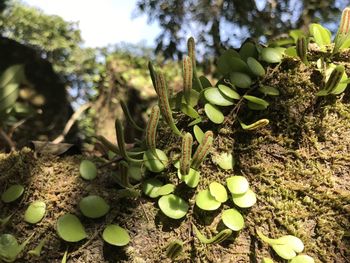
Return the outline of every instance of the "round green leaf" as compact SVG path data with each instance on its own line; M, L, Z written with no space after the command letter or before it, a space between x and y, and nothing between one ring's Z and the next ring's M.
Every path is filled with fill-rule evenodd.
M281 237L276 240L279 243L288 245L291 248L296 252L299 253L303 251L304 249L304 245L302 241L297 237L290 235L286 235Z
M199 116L198 112L192 107L184 103L181 103L181 107L180 108L183 113L188 116L194 119L197 119Z
M249 187L249 183L245 177L241 176L232 176L226 179L227 186L229 190L232 194L242 194L248 191Z
M178 178L186 183L186 185L192 188L198 187L196 186L198 185L200 178L200 172L194 169L190 168L189 174L187 175L182 175L180 171L180 169L178 169Z
M202 139L203 139L204 133L199 126L195 125L193 126L193 130L196 140L199 142L197 143L201 143Z
M68 213L60 217L57 222L57 230L59 237L68 242L77 242L87 237L87 235L83 226L80 221L75 215L71 214Z
M265 62L272 63L277 63L281 62L282 58L282 54L281 54L280 50L279 50L275 48L263 48L261 52L261 59L265 61Z
M91 218L98 218L103 216L107 214L110 208L110 207L102 197L95 195L89 195L91 196L84 197L79 203L79 207L84 216Z
M134 179L136 181L141 181L144 170L143 172L142 166L139 166L139 164L135 164L131 163L128 168L128 177Z
M284 54L291 57L298 57L296 49L296 47L294 46L290 47L289 47L285 50Z
M162 212L167 216L174 219L179 219L185 216L187 212L189 207L186 201L179 197L173 194L163 196L158 200L158 204Z
M235 164L235 161L231 153L224 152L220 154L213 157L213 161L219 165L219 167L225 170L232 170Z
M258 90L264 94L267 95L274 96L278 96L280 93L278 89L270 86L260 86Z
M175 185L171 184L168 184L164 185L158 188L156 192L156 195L159 196L167 195L173 192L174 192L175 188Z
M33 201L26 210L24 216L24 220L29 223L34 224L39 222L40 221L41 221L45 214L46 210L46 204L42 201Z
M212 104L222 106L230 106L234 104L232 99L226 96L222 93L221 93L219 89L215 87L211 87L213 88L209 88L204 91L204 97Z
M95 179L97 174L97 170L96 165L92 162L88 160L83 160L80 164L80 169L79 167L80 174L83 178L87 180L91 180Z
M144 154L143 158L144 162L144 164L149 171L156 173L158 173L164 170L166 167L168 163L168 159L165 153L159 149L156 149L157 156L154 156L151 150L147 150Z
M257 104L250 101L248 101L247 105L249 109L253 110L262 111L260 110L265 110L266 108L266 107L260 104Z
M223 185L217 182L212 182L211 184L210 182L209 188L210 194L218 201L222 203L226 202L228 198L226 189L225 188Z
M231 83L240 88L249 88L252 83L252 81L249 75L243 73L237 72L235 72L230 75L230 77Z
M221 93L229 98L239 100L240 98L240 96L236 91L225 85L221 85L223 84L219 85L218 84L218 88Z
M245 42L241 47L239 51L239 54L244 61L245 61L250 57L254 57L255 59L258 55L258 53L255 44L251 42Z
M292 263L313 263L315 262L313 258L307 255L297 255L296 257L292 258L293 259L289 262Z
M112 224L111 225L107 225L103 232L102 236L104 240L105 241L110 244L116 246L123 246L127 245L130 241L130 237L127 231L123 228L118 225Z
M229 50L224 51L222 55L218 58L217 68L219 72L223 75L227 75L226 74L231 72L232 71L232 67L234 67L234 64L237 59L240 59L240 56L237 51L236 51L232 49L227 49Z
M162 182L155 178L150 178L152 179L146 180L143 184L143 192L148 196L152 198L154 198L158 197L158 195L157 193L159 189L163 184Z
M3 234L1 235L0 236L0 259L2 259L2 257L6 257L7 258L10 260L12 259L13 261L9 261L7 262L12 262L15 260L20 250L20 247L16 239L13 235L9 234Z
M6 190L5 191L1 196L1 200L6 203L8 203L12 202L16 200L22 195L24 191L24 187L22 185L16 184L18 185L12 185Z
M263 258L262 263L274 263L272 259L268 258Z
M215 210L219 208L221 204L222 203L218 201L211 195L209 190L207 189L208 190L203 190L198 193L196 197L196 205L200 208L204 210L209 210L207 211Z
M247 208L252 206L256 203L257 199L256 200L256 195L251 189L247 189L249 190L243 194L234 194L232 195L233 199L233 202L238 206L242 208Z
M206 103L204 107L205 112L210 121L211 121L216 124L219 124L223 122L224 120L224 116L222 112L221 112L219 108L209 103Z
M289 260L295 257L296 256L296 252L291 248L287 245L273 245L272 247L275 252L282 258L288 260Z
M192 109L194 107L198 104L199 96L200 98L200 93L197 91L193 89L190 90L189 101L189 105ZM187 104L187 102L185 96L182 96L181 99L181 103L186 104Z
M254 74L257 76L261 77L265 75L266 73L264 68L255 58L251 57L250 56L247 60L247 63L249 68L252 72Z
M244 226L244 219L240 212L235 209L228 209L223 212L222 217L223 222L226 226L234 231L238 231L242 229Z
M266 109L269 105L270 104L266 101L260 98L254 96L248 95L244 95L243 97L247 100L256 104L260 105L264 108Z

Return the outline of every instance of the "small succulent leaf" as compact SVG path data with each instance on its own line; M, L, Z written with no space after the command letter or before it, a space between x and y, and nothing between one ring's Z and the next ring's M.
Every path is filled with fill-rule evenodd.
M191 168L188 174L183 176L178 168L178 178L184 182L185 182L186 185L192 188L198 187L197 186L200 180L200 172Z
M196 110L187 104L182 103L181 106L181 110L183 113L191 118L196 119L200 117L200 116Z
M173 219L179 219L185 216L187 212L189 207L187 202L183 199L173 194L163 196L158 200L158 204L162 212L167 216Z
M221 184L217 182L211 182L209 186L209 190L211 195L218 201L222 203L226 202L228 198L227 192L224 186Z
M234 231L240 231L244 226L244 219L241 213L235 209L232 208L232 209L225 210L222 215L222 220L225 225L229 228Z
M238 206L242 208L248 208L252 206L256 203L257 200L256 195L251 189L247 189L249 190L242 194L232 194L232 198L234 203Z
M152 198L154 198L158 197L158 193L159 188L163 186L163 183L157 179L156 178L152 178L148 180L146 180L143 184L143 193Z
M262 259L262 263L274 263L274 261L272 259L268 258L267 259L266 257Z
M123 228L118 225L114 224L109 224L111 225L107 225L102 234L104 241L112 245L117 246L123 246L127 245L130 241L130 237L129 234L126 229Z
M146 168L150 171L156 173L162 172L166 167L168 164L168 159L166 155L162 150L158 149L156 149L156 156L149 150L146 151L143 156L143 161Z
M295 257L296 256L296 252L291 248L287 245L272 245L273 250L275 251L277 255L284 259L289 260Z
M297 255L297 256L291 259L290 263L313 263L315 262L313 258L307 255Z
M161 196L168 195L174 192L175 190L175 185L169 183L159 187L156 191L155 193L156 197Z
M194 125L193 128L193 132L198 143L201 143L202 139L203 139L204 133L202 130L198 125Z
M171 259L174 259L179 256L183 249L183 242L179 240L175 240L171 242L170 242L167 247L166 250L166 256Z
M291 248L296 252L299 253L303 251L304 249L304 245L302 241L297 237L290 235L285 235L275 240L280 244L285 244L289 246Z
M225 85L220 84L219 86L218 84L218 88L221 93L225 96L231 99L234 99L239 100L240 98L240 96L236 91Z
M110 209L110 207L107 203L102 197L95 195L90 195L80 200L79 204L79 208L83 215L89 218L93 218L93 219L102 217L108 213Z
M267 48L263 48L261 52L261 59L266 62L271 63L280 63L282 59L282 55L280 51L276 48L273 48L269 47Z
M263 77L266 73L265 69L264 68L260 63L260 62L256 60L256 59L252 57L248 57L247 59L247 63L249 68L253 74L259 77Z
M209 103L206 103L204 107L205 113L209 120L216 124L221 124L224 120L224 116L223 114L218 107Z
M212 104L222 106L230 106L234 104L234 102L231 98L227 96L223 93L217 88L215 87L211 87L213 88L209 88L204 91L204 96L206 100Z
M202 122L202 118L200 117L192 121L188 124L188 127L190 127L190 126L198 124Z
M24 216L24 221L25 221L31 224L35 224L42 220L43 216L44 217L46 210L46 206L45 202L41 201L35 201L31 203L26 210Z
M87 237L87 235L83 226L80 221L75 215L71 214L68 213L60 217L57 222L57 232L59 236L59 237L68 242L78 242Z
M212 87L212 85L208 79L204 76L203 75L199 77L199 79L204 89L207 88Z
M5 190L1 196L1 200L5 203L9 203L15 201L20 197L21 197L24 191L24 187L22 185L16 184L17 185L12 185Z
M230 80L232 84L239 88L242 88L246 89L250 87L252 83L251 77L248 75L244 73L236 72L234 72L230 74Z
M284 53L285 55L291 57L295 58L298 57L297 50L296 52L296 48L297 47L294 46L286 48L286 49Z
M241 176L231 176L226 179L226 183L229 190L232 194L243 194L247 192L249 188L249 183L247 179L245 177Z
M257 58L258 56L258 52L254 43L250 42L245 42L241 47L239 51L239 54L243 61L248 61L246 60L250 57Z
M260 92L266 95L272 96L276 96L280 95L280 93L278 89L274 87L269 86L261 85L258 89Z
M310 34L313 36L315 41L318 46L322 48L323 46L331 44L331 32L327 29L320 25L321 24L312 23L309 27Z
M13 83L18 84L19 84L25 80L24 69L24 65L22 64L16 64L9 67L4 71L2 73L0 76L0 90L6 86ZM0 99L3 97L1 91L0 92Z
M235 164L235 159L234 159L232 154L227 152L223 152L220 154L216 155L212 158L215 163L219 165L219 167L225 170L232 170Z
M241 127L245 130L254 130L265 126L269 124L269 120L267 119L262 119L260 120L259 120L251 124L247 125L240 121L240 123Z
M232 234L232 230L228 229L225 229L218 233L218 234L211 238L206 238L198 229L194 224L192 224L194 231L197 237L202 243L207 244L217 244L225 240Z
M97 170L96 166L92 161L88 160L82 160L79 167L80 176L86 180L92 180L96 178L97 174Z
M232 67L238 68L239 66L234 66L235 62L240 61L241 61L244 63L240 58L240 56L238 52L232 49L227 49L229 50L224 51L222 55L218 57L217 68L218 71L221 75L225 75L233 71ZM239 64L242 66L242 63Z
M221 206L221 202L217 201L214 196L213 197L208 189L207 189L199 192L196 197L196 205L203 210L210 211L216 210L217 209Z
M249 95L244 95L243 97L247 100L256 104L260 105L266 109L269 105L269 103L263 99L253 96Z
M305 35L304 31L303 31L299 29L294 29L296 30L290 30L289 32L290 38L291 36L294 41L296 44L297 39L302 36L306 36Z

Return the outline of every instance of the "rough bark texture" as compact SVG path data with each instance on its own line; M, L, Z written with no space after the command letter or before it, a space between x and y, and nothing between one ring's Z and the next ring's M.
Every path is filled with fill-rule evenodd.
M228 116L225 125L214 127L206 120L200 125L204 129L212 129L215 135L214 148L201 168L201 180L197 189L190 189L181 183L176 189L176 194L188 200L191 208L183 220L170 220L159 211L156 201L143 196L137 199L119 198L111 176L115 168L100 168L97 180L90 182L83 181L79 176L79 162L83 156L57 157L43 156L36 159L31 151L25 150L0 156L0 181L0 193L11 183L21 183L26 185L26 193L19 203L8 205L0 203L0 214L2 218L15 211L15 215L2 232L12 233L22 241L34 231L35 235L28 248L33 248L42 237L49 236L49 241L40 259L33 259L24 253L18 262L59 262L67 246L55 234L55 220L66 211L77 214L87 229L90 238L77 244L69 244L68 249L72 253L68 262L170 262L165 255L165 247L171 240L180 239L184 241L184 249L176 262L261 262L262 257L270 256L277 262L283 262L267 245L257 238L256 229L273 238L288 234L294 235L302 239L305 245L304 253L314 257L316 262L349 262L350 254L349 223L350 207L350 94L348 89L343 95L320 98L314 95L322 86L322 75L314 67L306 67L297 60L287 59L277 67L268 70L264 83L280 90L280 96L267 99L271 102L268 110L260 113L250 113L242 106L240 117L248 122L263 117L270 119L270 125L256 131L242 131L234 115ZM203 234L211 236L223 228L221 217L222 208L233 207L232 201L228 201L219 209L213 212L203 212L194 205L195 194L214 180L224 183L226 177L239 174L246 176L258 197L258 203L250 209L239 209L245 216L245 228L220 244L214 245L202 245L192 232L191 223L195 223ZM90 220L82 217L77 207L79 200L88 194L98 194L104 197L112 207L111 211L104 219ZM131 241L129 246L118 248L107 245L101 239L102 227L111 222L117 223L129 230ZM40 198L47 202L48 212L43 221L34 227L22 222L22 215L29 202ZM163 149L173 162L181 146L180 138L172 135L168 127L161 127L158 133L158 148ZM234 171L223 171L212 160L219 152L232 152L236 161ZM179 184L175 169L171 164L167 171L158 176L163 181ZM177 116L178 126L189 131L187 117ZM346 61L349 54L344 54L336 59L345 65L350 76L350 68ZM96 163L103 162L95 159Z

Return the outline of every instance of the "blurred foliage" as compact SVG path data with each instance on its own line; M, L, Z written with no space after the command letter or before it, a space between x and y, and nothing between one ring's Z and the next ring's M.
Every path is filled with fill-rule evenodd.
M137 5L137 12L140 14L147 14L150 22L158 22L163 31L157 39L157 46L156 50L164 53L166 57L181 57L181 51L185 50L185 44L179 45L179 43L184 43L189 36L194 36L198 43L206 43L205 50L210 51L216 55L220 54L221 46L221 42L225 45L237 45L249 36L260 40L264 35L270 39L284 33L296 28L307 29L308 24L315 22L330 23L335 22L339 16L341 11L348 3L348 1L342 0L282 0L278 1L256 0L186 0L138 0Z
M83 88L90 84L97 72L96 57L96 53L94 49L86 48L82 48L82 40L80 31L77 23L68 22L64 21L61 17L53 15L47 15L38 9L30 7L17 2L10 2L8 6L0 16L0 34L6 37L10 38L35 49L40 52L41 56L51 62L56 72L60 74L69 85L79 88Z

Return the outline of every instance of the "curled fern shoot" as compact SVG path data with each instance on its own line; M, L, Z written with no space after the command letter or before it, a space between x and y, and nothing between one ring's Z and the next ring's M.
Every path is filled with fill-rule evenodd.
M204 160L207 155L208 154L213 142L213 133L212 131L208 131L204 133L203 138L201 142L197 148L195 153L193 156L191 166L193 169L198 170L199 167Z
M232 230L230 229L225 229L223 230L213 237L209 239L204 236L198 229L194 224L192 224L194 231L197 237L202 243L207 244L217 244L225 240L232 234Z
M156 89L158 92L159 105L161 113L165 121L176 135L181 136L181 133L176 126L174 122L174 121L168 98L168 92L164 76L161 72L160 72L156 74Z
M182 175L186 175L189 173L190 169L191 160L192 148L193 139L191 134L189 133L187 133L183 136L182 141L181 155L180 162L180 172Z

